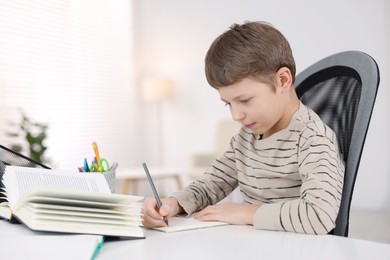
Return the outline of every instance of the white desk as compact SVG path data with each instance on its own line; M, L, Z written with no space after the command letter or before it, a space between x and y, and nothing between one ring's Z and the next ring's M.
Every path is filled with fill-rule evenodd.
M146 239L141 240L106 242L97 256L96 260L107 259L141 259L145 260L150 259L186 260L191 259L232 259L236 260L259 259L289 259L306 260L328 259L335 260L344 259L348 260L390 259L390 244L385 244L330 235L322 236L304 235L291 233L256 230L250 226L222 226L216 227L168 234L150 230L146 230Z
M231 225L172 233L162 233L158 231L146 230L146 239L134 240L106 241L95 259L100 260L140 259L144 260L153 259L183 260L200 259L232 259L236 260L259 259L284 259L310 260L325 259L338 260L381 259L386 260L390 259L390 244L386 244L329 235L323 236L317 236L257 230L250 226L236 226ZM24 225L13 225L0 219L0 259L38 259L42 260L49 259L87 259L81 251L74 250L74 246L63 244L51 248L43 243L39 243L39 239L43 234L28 230ZM7 258L7 252L15 252L12 258ZM41 246L31 251L31 246ZM52 235L53 240L59 235ZM51 236L45 232L44 237Z
M121 186L120 193L124 194L128 194L129 190L128 191L129 185L132 185L132 194L138 194L138 182L147 179L146 175L142 167L132 168L122 168L118 167L116 171L116 178L121 182ZM178 169L170 168L148 167L153 180L157 180L166 179L172 178L176 183L179 190L183 187L180 177L180 172Z

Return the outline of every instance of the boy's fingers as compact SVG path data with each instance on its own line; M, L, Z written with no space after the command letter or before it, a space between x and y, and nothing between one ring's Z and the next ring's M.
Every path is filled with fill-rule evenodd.
M146 198L144 203L146 208L154 208L157 204L156 200L154 199L156 198L149 197L147 198Z
M167 216L169 215L170 207L167 205L165 205L163 204L159 211L159 213L163 216Z
M155 199L153 198L146 198L144 203L143 214L144 212L143 225L146 227L161 227L166 226L165 222L163 220L163 216L165 216L169 214L169 206L167 205L163 205L160 210L158 210L157 203Z
M146 198L145 201L144 205L145 205L144 209L144 213L145 215L155 219L160 220L163 218L157 210L157 203L155 199L153 198Z
M165 226L165 222L162 220L158 220L151 218L144 218L143 223L144 226L147 227L160 227Z

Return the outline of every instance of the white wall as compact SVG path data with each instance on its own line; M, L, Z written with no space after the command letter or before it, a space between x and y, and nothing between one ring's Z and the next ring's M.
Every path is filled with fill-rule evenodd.
M128 0L107 1L103 0L86 0L48 1L44 0L26 1L0 1L0 144L10 147L14 143L28 146L23 138L12 138L7 134L18 130L16 124L20 122L21 116L18 109L22 108L32 122L45 124L49 126L45 143L49 149L44 153L51 161L48 166L77 170L77 166L81 166L85 158L92 160L94 154L91 143L97 141L102 156L106 157L110 162L115 161L122 165L129 164L133 154L130 150L133 146L135 112L133 80L132 32L131 28L132 2ZM25 148L24 154L29 155Z
M320 59L337 52L352 49L366 52L375 58L381 68L381 84L362 160L354 194L353 207L366 208L390 208L390 166L388 162L390 158L388 133L390 129L389 108L389 74L390 70L389 57L390 41L389 37L390 21L389 15L390 5L387 0L377 0L369 1L361 0L295 1L283 0L275 1L243 0L239 1L227 0L194 0L190 1L172 0L157 1L145 0L133 2L135 15L136 77L137 82L148 76L164 76L171 77L176 81L177 89L175 98L164 103L165 165L177 165L185 170L190 154L197 152L211 152L217 121L230 117L228 109L222 104L216 91L209 87L205 79L203 59L212 40L234 23L241 23L247 20L264 20L270 22L288 38L292 46L297 65L298 72ZM134 162L145 161L156 162L155 116L152 104L140 104L139 119L141 137L137 146L144 148Z

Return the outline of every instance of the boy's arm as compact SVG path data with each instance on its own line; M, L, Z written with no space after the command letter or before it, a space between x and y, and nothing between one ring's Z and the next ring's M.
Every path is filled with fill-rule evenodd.
M215 204L227 196L238 186L235 162L235 156L232 148L228 149L221 157L213 161L201 178L192 183L183 190L172 194L171 197L176 198L180 205L188 215L201 210L209 205L213 205ZM231 141L231 147L234 141L234 136Z
M309 133L301 137L301 142L299 142L298 161L302 184L299 198L293 200L270 204L263 204L255 214L254 219L254 226L259 229L280 230L300 233L319 234L326 234L331 231L334 227L340 204L342 192L344 172L344 164L338 149L337 140L333 132L330 137L318 137Z

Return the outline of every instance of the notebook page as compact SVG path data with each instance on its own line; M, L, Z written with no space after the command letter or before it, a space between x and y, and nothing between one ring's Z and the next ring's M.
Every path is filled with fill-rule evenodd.
M187 217L176 216L178 217L169 218L169 226L166 227L154 228L153 229L164 232L168 233L189 230L204 228L219 226L224 225L229 225L228 223L222 222L200 221L199 221L191 216Z

